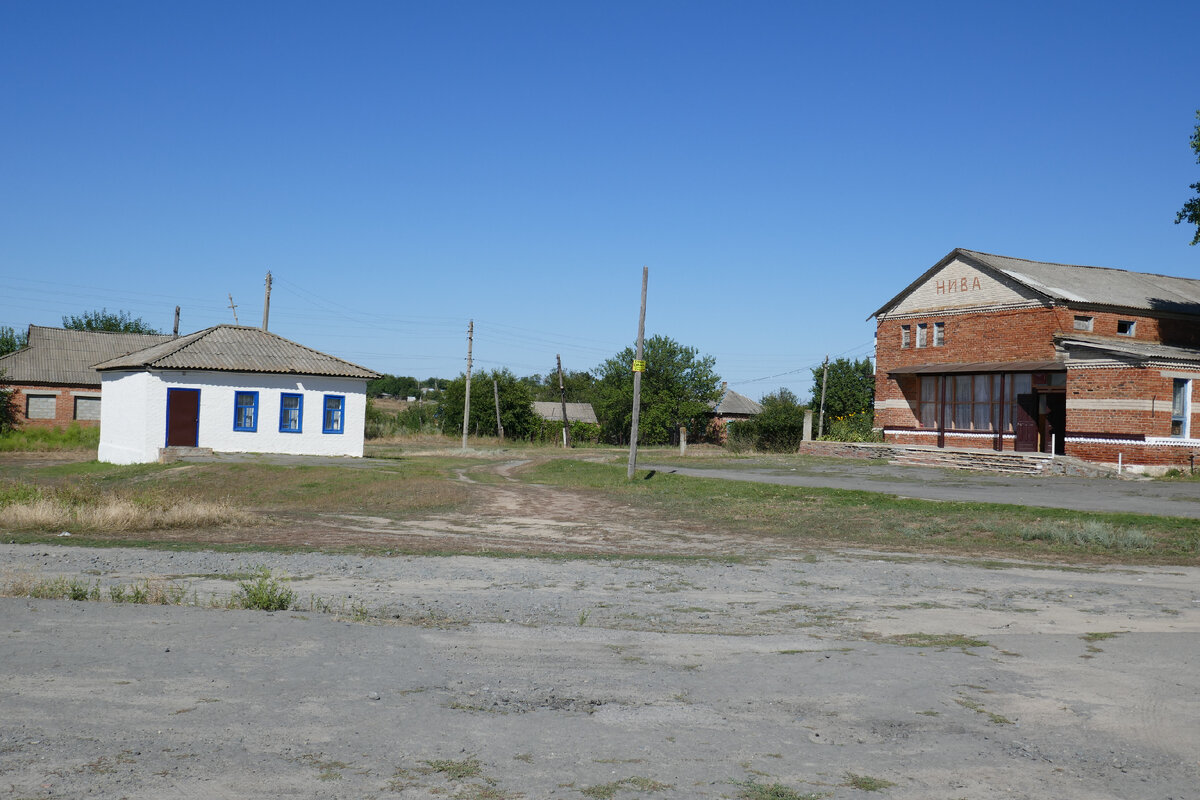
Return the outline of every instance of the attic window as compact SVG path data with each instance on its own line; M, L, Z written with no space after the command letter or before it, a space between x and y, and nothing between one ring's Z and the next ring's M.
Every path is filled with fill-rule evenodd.
M1078 331L1084 331L1091 332L1093 329L1093 317L1089 316L1077 316L1074 317L1074 329Z
M1124 320L1118 320L1117 325L1117 334L1124 336L1135 336L1136 326L1136 321Z

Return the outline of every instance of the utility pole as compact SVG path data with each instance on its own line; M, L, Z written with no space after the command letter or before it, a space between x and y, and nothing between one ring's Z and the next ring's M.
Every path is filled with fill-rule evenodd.
M561 362L561 354L556 354L557 367L559 383L563 424L563 436L564 448L570 448L571 446L565 394L565 390Z
M240 325L236 312L237 305L234 302L231 293L228 294L230 303L229 307L232 309L235 321L235 325Z
M266 286L262 326L262 331L268 331L268 326L270 299L272 280L272 275L269 270L266 275Z
M174 320L173 333L173 338L178 338L179 333L180 315L180 306L177 305L175 308Z
M643 266L641 298L635 360L633 365L634 381L630 451L627 472L627 479L632 480L635 471L640 410L641 376L645 369L645 363L643 357L644 324L645 320L648 274L648 266Z
M468 424L469 420L470 398L472 359L473 329L473 320L470 320L468 330L468 348L465 387L465 393L463 417L462 438L462 449L467 450Z
M500 405L498 393L498 382L493 379L493 384L498 437L502 443L504 439L504 431L501 419Z
M824 358L823 367L820 408L818 427L818 440L823 436L823 431L825 407L826 390L828 370L828 362L829 360L828 355Z

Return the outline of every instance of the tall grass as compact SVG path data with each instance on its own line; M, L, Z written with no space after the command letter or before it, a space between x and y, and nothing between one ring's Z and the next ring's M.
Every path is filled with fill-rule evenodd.
M26 425L16 430L0 434L0 452L40 452L97 449L99 441L99 426L85 427L73 422L64 428Z
M114 532L178 528L192 528L255 524L259 518L228 503L161 496L128 497L96 491L90 492L74 488L57 489L12 482L0 485L0 528L23 531L72 529L81 531Z

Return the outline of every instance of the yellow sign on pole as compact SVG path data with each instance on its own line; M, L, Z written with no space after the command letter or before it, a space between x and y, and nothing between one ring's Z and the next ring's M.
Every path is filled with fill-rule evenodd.
M633 360L633 372L646 372L646 360Z

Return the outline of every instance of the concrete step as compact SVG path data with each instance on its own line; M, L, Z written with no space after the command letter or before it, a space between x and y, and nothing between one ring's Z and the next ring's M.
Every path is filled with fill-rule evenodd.
M900 465L921 466L1002 473L1035 475L1046 474L1054 460L1047 454L1035 453L1006 453L987 451L947 450L914 448L898 452L889 463Z
M159 463L173 463L187 456L201 455L210 456L214 453L211 448L170 446L172 447L164 447L159 449Z

